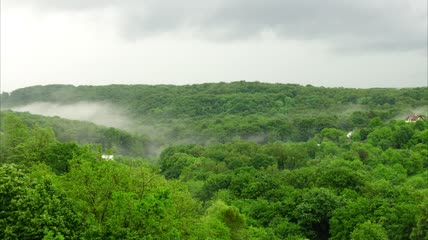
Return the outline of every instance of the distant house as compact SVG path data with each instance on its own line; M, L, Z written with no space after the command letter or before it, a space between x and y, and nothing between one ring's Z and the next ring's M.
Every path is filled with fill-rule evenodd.
M101 157L102 159L109 160L113 160L114 158L114 156L112 155L107 155L103 154Z
M347 138L351 138L354 132L354 130L353 130L349 132L348 132L346 136Z
M419 120L423 120L426 119L422 116L420 115L416 115L412 114L414 115L410 115L406 118L406 122L415 122Z

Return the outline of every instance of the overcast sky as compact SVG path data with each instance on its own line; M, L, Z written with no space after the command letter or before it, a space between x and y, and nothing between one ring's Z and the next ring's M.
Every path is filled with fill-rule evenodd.
M427 86L427 0L198 0L1 0L1 90L7 92L27 86L59 83L79 85L138 84L187 84L207 82L230 82L239 80L307 84L318 86L336 86L366 88L373 87L406 87Z

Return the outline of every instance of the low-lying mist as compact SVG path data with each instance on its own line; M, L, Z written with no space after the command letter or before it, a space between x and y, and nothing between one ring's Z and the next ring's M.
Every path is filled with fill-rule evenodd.
M407 110L407 113L397 115L392 119L399 120L405 120L408 116L413 114L418 115L428 116L428 105L427 105L419 107L410 109Z
M112 127L124 130L133 133L143 134L148 137L149 141L145 147L147 152L145 154L152 156L158 156L165 147L171 144L188 144L206 142L190 136L180 137L171 137L171 132L174 132L174 128L170 126L160 125L155 126L152 124L138 122L136 119L132 119L127 113L118 106L110 103L102 102L81 102L70 104L61 104L49 102L35 102L30 104L21 106L13 107L9 109L18 112L28 112L32 114L36 114L46 116L56 116L67 119L85 121L108 127Z
M74 120L87 121L100 125L128 130L134 129L136 125L134 121L128 117L126 113L110 103L94 102L81 102L70 104L61 104L46 102L36 102L30 104L11 108L11 110L19 112L29 112L33 114L48 116L57 116L63 118Z

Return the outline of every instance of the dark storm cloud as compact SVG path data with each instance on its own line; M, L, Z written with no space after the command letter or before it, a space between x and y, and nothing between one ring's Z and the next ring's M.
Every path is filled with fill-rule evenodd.
M40 7L58 9L93 9L108 8L118 13L120 31L130 38L144 37L156 33L173 32L179 30L189 30L199 36L207 39L216 40L244 39L258 36L264 32L272 32L281 38L293 40L316 40L324 41L337 48L346 49L410 50L420 50L425 52L427 47L427 0L284 0L211 0L207 1L193 0L170 1L152 0L108 0L104 1L90 0L40 0L36 1L22 0L16 1L37 3Z

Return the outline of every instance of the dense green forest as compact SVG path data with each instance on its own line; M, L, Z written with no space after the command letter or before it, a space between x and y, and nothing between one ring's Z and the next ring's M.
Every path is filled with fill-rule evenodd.
M306 141L327 127L349 131L356 127L366 126L371 119L378 117L386 121L401 115L399 119L404 119L409 113L427 114L428 88L394 89L362 89L328 88L287 84L272 84L242 81L230 83L212 83L182 86L162 85L130 85L84 86L58 85L38 86L20 89L10 93L3 93L1 97L4 109L36 102L51 102L65 104L80 102L106 102L114 104L142 126L146 126L142 131L155 128L156 135L149 131L144 132L161 142L184 143L198 143L225 142L238 139L251 140L256 139L260 144L272 141Z
M0 239L285 239L305 239L364 240L368 239L415 240L428 240L428 121L405 122L405 116L412 114L426 115L428 111L428 88L398 89L349 89L277 84L237 82L181 86L147 86L143 85L79 86L54 85L30 87L1 95L2 107L9 108L40 102L71 104L78 102L111 102L139 124L128 130L99 126L91 123L3 110L0 115ZM105 160L102 154L114 154L114 160Z

